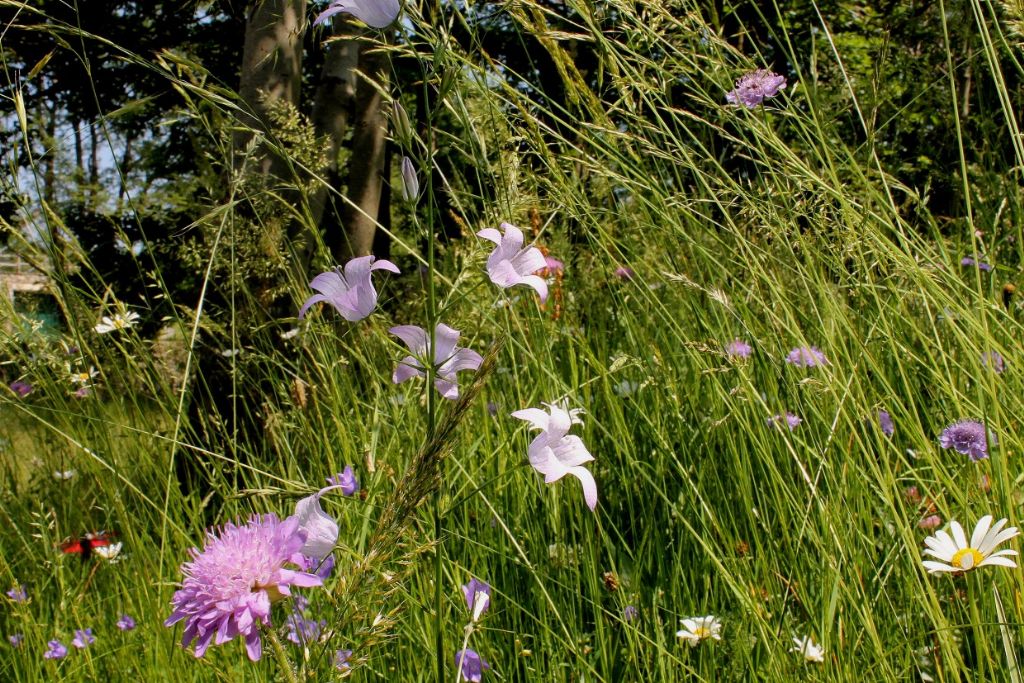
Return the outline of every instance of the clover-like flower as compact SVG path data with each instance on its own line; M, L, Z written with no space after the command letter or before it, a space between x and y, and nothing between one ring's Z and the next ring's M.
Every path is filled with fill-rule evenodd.
M478 236L494 243L496 247L489 256L487 262L487 269L489 277L493 283L504 289L522 284L531 287L538 293L541 304L545 303L548 295L548 286L545 279L533 273L546 267L545 258L541 250L534 246L523 248L524 238L522 231L517 227L508 223L501 223L504 234L493 228L486 228L477 233Z
M597 502L597 489L594 476L581 465L594 459L578 436L567 434L573 424L583 424L578 416L582 411L578 409L568 410L565 406L546 404L549 412L536 408L532 408L513 412L511 416L527 421L535 429L541 430L528 447L529 460L532 467L545 476L545 483L552 483L569 474L580 480L586 503L591 510L595 509Z
M298 317L302 319L313 303L324 302L331 304L348 322L355 322L368 317L377 305L377 292L371 281L371 272L378 270L384 270L397 274L401 272L392 262L369 255L355 258L346 263L343 269L339 267L315 276L309 286L318 293L306 300L300 309Z
M945 449L951 448L962 454L968 455L974 462L988 457L988 444L985 426L980 422L973 420L962 420L951 425L944 429L940 437L940 446Z
M398 0L333 0L330 4L314 21L314 26L322 23L332 16L342 12L350 14L369 26L378 29L386 28L397 19L401 8Z
M955 520L950 521L949 531L940 530L925 539L926 549L922 552L936 559L921 562L929 573L964 572L980 567L994 565L1016 568L1016 562L1009 557L1018 555L1015 550L1005 549L994 552L997 546L1019 535L1019 530L1015 527L1003 528L1008 520L1004 518L992 525L992 515L986 515L980 519L974 529L969 542L961 525Z
M461 680L468 681L472 683L480 683L482 680L482 674L484 670L490 669L490 665L475 651L469 648L456 652L455 657L456 666L459 670L459 675Z
M726 95L727 101L732 104L745 106L751 109L761 104L764 100L775 96L781 90L787 86L785 77L766 69L759 69L744 75L736 81L736 87Z
M806 662L819 663L823 663L825 652L823 648L815 644L813 640L810 636L805 636L801 637L793 637L794 646L790 650L790 652L800 654Z
M280 521L274 513L261 516L255 515L243 526L227 523L216 533L208 532L203 550L191 549L192 561L184 563L181 568L185 578L181 589L174 594L172 601L174 611L165 622L166 627L185 620L182 645L187 647L196 640L195 655L202 658L211 643L222 644L238 636L244 638L249 659L257 662L262 654L260 626L270 626L271 605L291 594L291 587L310 587L323 585L318 576L287 566L301 567L304 563L303 549L308 538L296 515Z
M694 647L706 639L721 640L721 622L714 616L709 615L702 617L697 617L681 619L682 629L676 632L676 636L686 642L690 647Z
M431 356L435 369L435 388L446 399L454 400L458 398L457 372L467 370L477 370L484 360L476 351L456 346L461 333L440 323L435 327L434 352L430 353L430 338L426 331L419 326L407 325L393 327L388 331L403 341L413 354L400 360L398 365L394 371L392 379L395 385L416 377L426 377L425 362L430 362Z

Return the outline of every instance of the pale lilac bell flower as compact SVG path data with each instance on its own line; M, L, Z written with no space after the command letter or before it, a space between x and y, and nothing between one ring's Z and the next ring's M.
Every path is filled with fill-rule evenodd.
M524 235L518 227L506 222L501 224L504 234L493 228L486 228L477 233L478 236L494 243L496 247L489 256L487 262L488 275L493 283L504 289L522 284L531 287L538 293L541 304L545 303L548 295L548 286L545 280L534 273L546 267L545 258L541 251L535 246L523 247Z
M350 14L369 26L378 29L383 29L394 23L398 16L401 8L399 0L333 0L327 8L314 20L314 26L322 23L334 15L342 12Z
M369 255L355 258L346 263L343 269L339 267L315 276L309 286L318 293L306 300L300 309L298 317L302 319L313 304L320 302L330 303L347 321L354 322L367 318L377 305L377 293L371 281L371 273L380 269L396 274L400 273L398 267L390 261Z
M346 465L343 471L334 475L326 480L328 484L340 487L342 493L346 496L351 496L359 491L359 484L351 465Z
M426 377L424 362L432 356L435 367L435 388L445 399L454 400L458 398L457 372L467 370L478 370L483 360L479 353L470 349L456 346L461 333L439 322L435 329L435 348L433 354L429 352L430 338L426 331L419 326L407 325L393 327L388 331L403 341L413 354L400 360L393 374L393 383L399 384L415 377Z
M471 683L481 683L483 671L490 669L490 665L475 651L469 648L456 652L455 657L456 666L459 667L459 672L460 680L468 681Z
M549 411L533 408L513 412L511 416L529 422L532 428L541 430L528 447L529 460L532 467L545 476L545 483L552 483L569 474L580 480L586 504L592 511L596 507L598 495L595 478L581 465L594 459L578 436L567 434L573 424L583 424L578 415L583 411L579 409L568 410L565 405L545 404Z
M471 612L473 623L477 622L490 605L491 587L486 583L475 578L471 578L469 582L461 586L465 598L467 603L467 609Z

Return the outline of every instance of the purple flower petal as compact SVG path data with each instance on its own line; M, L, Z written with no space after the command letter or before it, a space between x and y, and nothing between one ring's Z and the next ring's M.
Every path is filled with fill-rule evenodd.
M314 25L319 25L335 14L342 12L349 13L372 28L381 29L388 27L397 19L401 8L398 0L333 0L327 9L320 14L314 22Z

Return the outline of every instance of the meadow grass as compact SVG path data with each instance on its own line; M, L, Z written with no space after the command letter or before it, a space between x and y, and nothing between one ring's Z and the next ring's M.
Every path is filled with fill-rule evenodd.
M494 193L483 216L465 212L466 239L438 244L433 256L418 251L420 224L408 218L394 229L401 277L378 281L383 306L366 321L347 325L325 305L286 343L273 342L276 328L229 360L234 382L259 384L265 400L236 408L260 419L262 439L234 432L204 445L177 386L136 331L96 336L98 295L64 289L73 355L28 325L4 331L4 361L33 382L33 394L0 396L3 474L0 574L10 587L24 583L30 600L3 604L0 632L25 635L20 647L0 647L0 680L22 682L60 680L283 680L278 658L249 663L239 642L214 647L200 660L178 646L181 629L163 627L182 562L208 526L271 511L285 514L347 464L354 465L365 497L326 494L322 502L341 527L335 572L326 589L305 591L331 638L301 647L284 642L286 656L304 677L415 681L435 679L436 625L442 624L448 680L469 618L459 586L476 576L493 586L491 607L472 635L471 646L492 665L483 680L592 681L910 680L1017 681L1022 614L1020 571L991 567L957 577L927 575L921 564L926 514L971 525L985 513L1017 523L1021 373L1019 300L1001 289L1016 277L1022 213L1018 188L996 196L965 185L970 217L942 229L916 193L885 171L869 144L844 141L836 112L820 109L814 73L802 55L786 55L796 74L783 94L752 111L722 104L736 76L763 64L756 54L741 56L697 21L615 2L622 31L612 37L582 23L575 30L602 45L618 102L611 113L573 80L571 59L553 43L576 97L571 111L556 110L493 78L477 55L447 54L458 82L443 111L475 135L433 134L468 159ZM439 493L421 492L383 546L378 527L403 499L402 475L429 439L424 381L392 385L391 372L404 351L386 331L393 324L423 324L428 293L416 265L430 260L437 317L463 333L461 344L482 351L502 341L496 362L437 462ZM592 514L572 476L547 486L526 461L530 433L510 412L562 399L586 411L578 433L593 455L600 502ZM487 245L471 234L504 220L520 225L567 265L551 301L542 309L529 289L498 290L486 278ZM940 431L959 418L983 419L997 439L990 458L977 462L938 446ZM125 550L116 564L61 555L55 546L66 537L97 529L116 530ZM681 618L718 616L723 639L690 648L675 636ZM47 641L93 627L96 643L61 660L43 660ZM97 368L96 389L84 399L72 396L64 361ZM182 459L205 463L211 480L183 492L175 478ZM521 31L543 34L540 9L526 2L508 9ZM783 361L792 347L820 347L829 364L801 369ZM793 637L807 635L825 649L824 663L811 663L791 651ZM230 231L237 197L195 221ZM1000 254L993 273L959 265L963 255ZM422 43L393 50L435 50L444 32L422 25ZM196 302L181 302L182 338L194 339ZM728 357L723 347L737 337L754 347L749 360ZM334 670L333 652L354 649L352 672ZM769 421L788 410L803 420L792 431ZM882 408L892 415L895 434L883 435L876 416ZM138 620L137 629L121 633L113 624L125 612ZM1000 374L982 360L992 350L1007 359ZM434 512L444 533L437 574ZM296 308L309 292L295 273ZM441 577L442 612L434 615L436 578ZM240 300L251 295L244 282L230 283ZM287 608L278 606L274 622L281 635ZM232 317L224 339L248 323ZM924 88L950 88L941 74ZM439 400L438 421L453 409Z

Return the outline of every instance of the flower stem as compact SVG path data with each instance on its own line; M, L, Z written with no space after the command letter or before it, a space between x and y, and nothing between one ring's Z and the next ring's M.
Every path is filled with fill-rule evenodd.
M263 628L265 634L271 643L277 660L281 669L284 673L285 679L290 683L298 683L298 679L285 650L277 634L272 627L268 625Z

